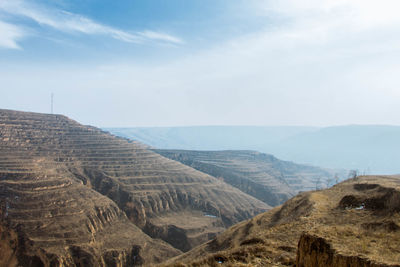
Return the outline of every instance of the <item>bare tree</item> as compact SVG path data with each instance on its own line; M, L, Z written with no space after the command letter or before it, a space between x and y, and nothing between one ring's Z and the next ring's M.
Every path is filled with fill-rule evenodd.
M335 184L338 184L339 180L339 177L337 173L336 172L334 177L335 181Z
M326 184L328 188L334 185L335 179L336 178L330 177L332 178L328 178L326 182Z
M318 177L315 184L315 190L319 190L320 189L320 185L321 179L322 178Z
M358 176L358 170L350 170L349 173L349 179L356 179Z

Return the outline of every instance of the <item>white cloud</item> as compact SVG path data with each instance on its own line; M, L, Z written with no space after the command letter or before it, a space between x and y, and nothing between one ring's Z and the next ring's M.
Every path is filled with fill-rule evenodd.
M20 49L20 48L17 42L20 39L24 36L24 34L23 30L16 26L0 21L0 47L11 49Z
M335 23L336 24L340 23L345 24L349 27L347 30L355 29L359 30L363 30L376 27L391 26L400 24L400 18L397 11L400 7L400 2L396 0L383 0L379 1L373 0L304 0L300 1L292 0L270 0L268 1L259 1L257 7L264 10L264 14L269 15L273 14L287 18L295 24L307 22L312 23L316 26Z
M180 39L176 37L172 36L162 33L151 31L142 31L144 32L139 32L138 35L148 39L159 40L168 41L172 43L181 44L184 42Z
M37 5L21 0L2 0L0 3L0 11L13 15L18 16L26 17L43 26L47 26L65 32L76 32L85 34L102 35L107 35L111 37L125 42L136 43L142 43L151 40L177 44L183 43L179 38L163 33L148 31L133 33L125 31L112 27L98 23L86 17L57 9L50 9L46 7Z

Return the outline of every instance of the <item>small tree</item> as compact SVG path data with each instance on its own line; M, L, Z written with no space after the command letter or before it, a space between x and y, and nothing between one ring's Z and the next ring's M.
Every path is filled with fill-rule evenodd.
M328 188L334 185L335 179L336 178L331 177L329 178L328 178L326 182L328 183L326 183Z
M350 170L349 173L349 179L356 179L358 176L358 170Z
M318 190L320 186L321 179L322 178L318 177L315 184L315 189Z
M337 173L336 172L334 177L335 181L335 184L338 184L339 180L339 177Z

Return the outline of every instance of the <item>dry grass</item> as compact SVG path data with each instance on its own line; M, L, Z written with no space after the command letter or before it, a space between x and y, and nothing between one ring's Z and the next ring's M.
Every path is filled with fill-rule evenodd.
M357 256L369 259L374 262L389 264L400 264L400 215L396 208L400 206L400 197L400 177L361 177L356 180L350 180L335 186L331 189L302 194L290 200L283 205L256 217L249 221L236 225L220 235L214 240L168 262L169 266L176 266L174 262L180 262L186 264L185 266L216 266L215 254L225 259L219 266L287 266L295 263L297 246L300 235L305 232L322 237L328 241L336 252L346 256ZM356 202L342 201L345 197Z

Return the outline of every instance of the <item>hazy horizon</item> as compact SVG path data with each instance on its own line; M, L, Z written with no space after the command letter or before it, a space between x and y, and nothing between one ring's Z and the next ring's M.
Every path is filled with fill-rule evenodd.
M303 127L289 126L283 127L275 126L259 126L253 127L249 126L189 127L143 127L121 128L102 128L115 135L139 141L154 148L210 151L227 150L252 150L274 155L280 159L322 167L338 169L358 169L360 173L373 174L400 174L400 169L398 165L400 145L399 139L400 133L400 126L360 125L350 125L346 126L324 127Z
M231 124L219 124L211 125L213 124L206 125L208 124L192 125L160 125L162 126L148 125L141 126L135 125L128 125L124 126L114 125L102 125L86 124L80 121L79 118L74 118L62 113L40 112L31 110L0 108L1 109L17 111L28 112L66 116L78 122L83 124L97 127L103 129L111 128L118 129L141 128L184 128L207 127L290 127L300 127L320 129L323 128L341 127L354 126L364 126L366 127L371 126L375 126L400 127L400 124L396 125L397 124L377 124L379 123L371 124L359 124L355 123L345 124L317 125L289 124L285 125L273 124L268 125L268 124L263 125L261 124L257 125L235 124L237 125Z
M294 125L296 124L290 125L250 125L241 124L235 125L224 125L220 124L222 125L177 125L155 126L128 126L124 127L114 126L97 126L100 128L135 128L183 128L206 127L299 127L314 128L318 129L323 128L340 127L355 126L381 126L386 127L384 126L393 127L400 127L400 123L399 125L391 124L348 124L326 125L318 125L320 126L314 125Z
M73 0L2 0L0 4L0 79L1 87L0 108L50 113L50 96L54 92L54 112L66 115L82 123L103 127L180 126L195 125L308 125L321 126L359 124L400 125L398 100L400 96L400 79L397 74L400 67L400 18L397 13L399 2L394 0L373 1L347 0L302 1L242 0L145 1Z

